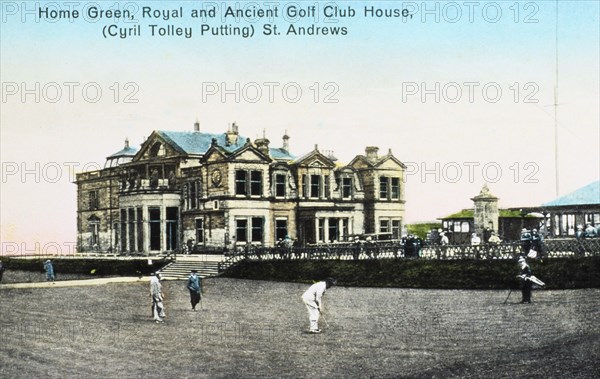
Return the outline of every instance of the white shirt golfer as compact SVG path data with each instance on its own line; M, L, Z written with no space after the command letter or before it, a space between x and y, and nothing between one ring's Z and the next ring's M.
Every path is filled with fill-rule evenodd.
M321 281L314 284L302 295L302 299L308 310L310 323L310 333L319 333L318 322L323 309L322 296L328 288L335 284L335 279L328 279L325 281Z
M150 292L152 299L152 309L153 317L156 322L163 322L163 318L165 317L165 314L163 302L162 288L159 277L153 274L150 278Z

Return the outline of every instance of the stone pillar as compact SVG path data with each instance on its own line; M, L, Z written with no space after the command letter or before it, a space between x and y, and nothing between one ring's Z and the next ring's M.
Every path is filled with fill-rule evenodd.
M481 190L480 194L471 199L474 203L474 223L475 233L481 238L483 243L488 242L483 240L483 233L485 228L488 227L497 234L498 230L499 211L498 208L498 198L491 194L491 193L486 183Z
M160 207L161 211L160 230L160 252L162 252L166 250L166 207L163 203Z
M142 207L143 211L143 222L142 226L143 230L143 251L149 254L150 250L150 235L149 218L149 214L148 207L149 206L145 205Z
M316 216L315 219L315 243L318 243L319 241L319 237L322 237L319 234L319 220Z
M128 217L127 208L120 208L120 210L125 210L124 214L125 216L124 220L120 220L121 222L121 228L123 228L125 233L121 233L121 240L124 234L125 237L123 241L121 241L121 246L122 252L128 252L129 240L129 228Z

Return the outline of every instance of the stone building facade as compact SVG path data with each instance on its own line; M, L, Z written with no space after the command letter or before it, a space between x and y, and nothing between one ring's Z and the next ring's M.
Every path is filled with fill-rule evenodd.
M302 245L341 241L352 235L370 233L390 233L399 239L404 217L404 184L405 166L390 152L380 157L377 147L367 147L365 155L357 155L347 166L315 147L313 151L298 157L289 152L289 136L283 135L282 148L273 148L265 137L252 141L241 136L235 123L223 134L202 133L197 122L191 132L154 131L137 151L126 144L123 150L108 157L105 169L78 174L76 180L78 191L78 237L79 251L109 251L135 253L178 251L189 244L196 251L239 247L247 245L273 246L288 236Z

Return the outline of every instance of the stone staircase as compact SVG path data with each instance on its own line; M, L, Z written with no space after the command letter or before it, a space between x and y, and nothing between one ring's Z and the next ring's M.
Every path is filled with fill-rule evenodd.
M214 277L219 275L218 268L220 263L223 259L223 255L178 255L175 261L169 264L159 271L163 280L181 280L185 279L189 276L192 269L198 270L198 275L203 278L210 277Z

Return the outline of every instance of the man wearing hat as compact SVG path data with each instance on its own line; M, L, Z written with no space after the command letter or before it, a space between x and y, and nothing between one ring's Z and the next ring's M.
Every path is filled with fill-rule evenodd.
M531 248L531 244L532 238L530 231L525 228L523 228L521 232L521 236L520 237L522 253L526 256L528 254Z
M152 309L153 317L156 323L162 323L165 316L163 301L162 287L160 281L160 275L157 273L151 273L150 282L150 294L152 298Z
M196 310L196 305L201 301L202 283L201 278L197 274L197 270L191 270L191 273L188 279L187 287L189 291L190 295L190 300L193 312Z
M532 275L532 271L526 261L525 257L522 256L517 260L521 270L521 275L519 275L522 281L522 299L521 303L531 303L531 291L533 282L529 279Z
M302 300L308 309L310 325L309 333L320 333L321 331L318 327L318 323L322 310L323 310L322 297L326 290L338 282L333 278L328 278L324 281L321 281L314 284L302 295Z
M55 279L54 271L52 262L50 260L46 260L44 263L44 268L46 273L46 277L47 281L54 281Z
M589 222L587 222L584 234L586 238L594 238L597 236L597 232L595 227Z

